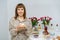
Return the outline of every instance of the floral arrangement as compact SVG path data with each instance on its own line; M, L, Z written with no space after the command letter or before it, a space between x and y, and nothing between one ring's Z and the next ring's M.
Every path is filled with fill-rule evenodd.
M36 18L38 17L30 17L32 18L28 18L31 19L32 25L33 27L37 25L39 22L38 23L39 19Z
M49 24L52 19L52 18L48 16L43 16L45 17L41 17L38 19L37 17L33 17L29 18L30 20L31 18L32 26L36 26L39 22L37 22L41 20L43 25L49 25Z
M47 16L43 17L40 18L40 19L42 22L42 24L46 25L50 25L49 24L52 19L51 17Z

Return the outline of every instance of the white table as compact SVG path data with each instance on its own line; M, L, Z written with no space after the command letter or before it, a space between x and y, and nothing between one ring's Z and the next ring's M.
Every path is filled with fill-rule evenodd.
M30 36L30 40L49 40L45 38L44 37L44 36L40 34L36 39L33 35ZM48 39L51 40L52 40L52 38Z
M60 35L60 34L57 33L60 33L60 32L59 32L56 30L52 31L51 29L47 30L51 33L53 33L54 31L55 35L54 36L50 36L50 37L51 38L47 39L42 36L44 36L42 32L44 31L42 30L40 30L40 32L39 37L35 38L32 34L29 38L31 39L29 40L53 40L53 37L55 37L59 35Z
M44 36L42 32L44 31L42 30L41 29L39 35L36 39L32 34L29 38L31 39L29 40L46 40L46 38L44 38Z

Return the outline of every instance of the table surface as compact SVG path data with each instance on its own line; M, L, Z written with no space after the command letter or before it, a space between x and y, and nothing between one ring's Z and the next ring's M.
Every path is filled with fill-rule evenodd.
M43 32L42 34L43 30L42 28L39 32L39 35L36 39L33 34L29 36L31 37L28 37L32 40L53 40L53 38L55 38L60 35L60 33L59 29L51 29L49 28L48 30L50 34L50 36L48 38L44 37Z

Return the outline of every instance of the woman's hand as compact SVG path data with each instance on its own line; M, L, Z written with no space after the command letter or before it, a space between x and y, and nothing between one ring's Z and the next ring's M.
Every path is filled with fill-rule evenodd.
M16 31L26 30L26 28L24 24L20 24L16 27Z

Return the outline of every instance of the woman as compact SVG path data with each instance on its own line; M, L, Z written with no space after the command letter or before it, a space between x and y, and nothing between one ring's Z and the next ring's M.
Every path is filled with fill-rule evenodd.
M9 29L11 36L11 40L27 40L29 36L31 33L32 25L30 20L26 18L26 13L25 6L21 3L17 5L15 11L15 17L12 17L9 22Z

